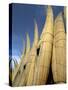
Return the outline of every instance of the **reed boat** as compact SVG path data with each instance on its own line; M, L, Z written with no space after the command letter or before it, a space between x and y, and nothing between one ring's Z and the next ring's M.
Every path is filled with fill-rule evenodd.
M28 75L27 81L26 85L33 85L33 82L35 69L37 57L37 53L38 41L38 29L36 21L35 22L35 29L34 40L32 48L30 52L30 57L32 57L28 59L30 59L29 64L30 62L30 69Z
M33 83L34 75L35 65L37 54L38 40L38 29L36 21L34 20L35 27L34 32L34 39L33 44L28 57L28 59L27 57L28 61L25 69L21 79L20 86L28 85L32 85Z
M12 86L13 85L14 86L18 86L23 72L24 68L24 59L26 63L27 61L27 59L26 59L29 53L30 49L30 39L28 33L26 34L27 40L26 47L24 47L23 53L21 59L21 60L13 76ZM26 49L25 50L25 48L26 48ZM23 56L23 54L24 54L24 55Z
M52 63L52 71L55 84L56 83L62 83L66 82L66 38L64 24L62 16L62 13L60 13L56 18L54 24L54 37L53 46L53 50Z
M46 23L45 21L44 27L42 33L40 37L39 45L40 49L38 59L36 65L34 77L34 81L33 84L36 85L42 85L46 84L49 72L49 70L51 59L52 52L53 40L53 14L52 7L50 6L48 6L47 12Z

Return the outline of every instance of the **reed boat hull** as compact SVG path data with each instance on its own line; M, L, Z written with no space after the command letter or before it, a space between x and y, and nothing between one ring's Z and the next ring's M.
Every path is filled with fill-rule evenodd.
M62 83L66 82L66 38L64 25L63 20L61 12L56 18L54 26L54 37L53 50L52 64L52 69L54 81L56 83L60 83L64 82Z

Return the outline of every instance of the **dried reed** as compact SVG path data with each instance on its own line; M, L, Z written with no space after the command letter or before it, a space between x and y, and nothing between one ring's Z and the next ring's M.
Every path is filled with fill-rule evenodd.
M28 56L30 49L30 41L28 33L27 35L27 39L26 52L25 51L25 48L23 53L25 52L25 54L23 55L22 56L21 60L16 71L15 72L13 76L13 86L18 86L20 80L24 69L24 61L27 61L26 57Z
M52 64L52 69L54 81L55 83L59 83L66 82L66 40L65 31L64 24L62 16L62 13L61 13L56 17L54 25L54 38L53 47L53 51Z
M46 24L45 22L44 26L40 39L39 43L40 49L40 50L37 62L35 70L34 79L34 80L33 84L36 85L41 85L42 83L42 85L46 83L48 76L50 64L51 58L52 49L53 37L53 12L51 7L49 5L47 11Z

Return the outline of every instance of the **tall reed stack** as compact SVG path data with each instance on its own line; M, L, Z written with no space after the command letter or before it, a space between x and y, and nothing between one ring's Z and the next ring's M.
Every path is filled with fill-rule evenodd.
M26 73L25 69L27 65L28 61L29 54L30 50L30 41L28 33L27 35L27 42L26 53L23 61L21 67L23 72L21 72L18 84L18 86L24 86L25 85L26 77ZM28 72L28 69L27 70ZM23 79L22 80L22 78L23 78ZM22 83L21 84L21 82L22 82Z
M20 79L21 79L24 68L24 64L25 64L25 62L27 62L27 58L29 54L29 51L30 51L30 39L29 39L29 35L27 33L26 36L27 36L27 43L26 43L26 52L24 47L24 52L23 53L24 53L24 56L22 55L22 57L21 60L18 66L17 69L15 72L13 76L13 82L12 82L13 83L13 86L18 86L19 85ZM24 53L25 52L25 53Z
M35 65L37 54L36 55L37 51L36 53L38 42L38 30L36 21L34 22L35 24L35 28L34 33L35 31L34 37L34 41L31 49L29 55L27 59L28 59L28 61L26 67L22 76L21 83L20 84L21 86L26 85L32 85L34 76L34 71ZM25 78L24 79L24 77L25 77Z
M29 57L30 61L27 63L30 63L30 67L29 71L26 85L33 85L33 82L35 70L35 65L37 58L37 53L38 41L38 29L36 21L34 22L35 24L35 31L33 32L35 32L34 36L34 40L32 48L30 52L30 56Z
M44 26L40 37L40 41L39 39L38 32L38 28L37 23L34 19L34 39L31 49L30 46L30 39L28 33L26 35L26 45L24 44L25 47L24 48L22 55L20 59L21 59L18 65L14 60L15 66L15 67L13 71L9 73L10 79L12 82L12 86L23 86L40 85L44 85L48 83L49 82L47 82L49 78L48 79L50 71L52 70L51 74L50 75L54 77L50 77L50 81L51 85L52 83L65 83L66 81L66 32L65 34L66 27L63 25L67 24L65 23L66 19L66 6L64 9L64 13L65 14L59 13L57 17L56 17L54 22L53 15L53 11L51 6L49 6L48 5L47 10L46 14L47 12L46 20L44 24ZM64 18L63 17L64 14ZM53 81L54 78L54 82Z
M36 85L42 85L46 83L48 77L50 64L51 60L52 51L53 37L53 13L51 5L50 7L49 5L47 11L46 24L45 22L44 26L40 39L39 43L40 49L38 58L35 70L34 79L34 80L33 84Z
M66 82L66 38L64 24L62 16L62 13L60 13L56 18L54 24L54 38L53 47L53 51L52 64L52 71L55 84L56 83L62 83Z

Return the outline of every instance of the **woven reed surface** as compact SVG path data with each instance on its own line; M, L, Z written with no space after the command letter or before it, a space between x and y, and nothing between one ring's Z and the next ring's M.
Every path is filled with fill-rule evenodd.
M30 62L31 62L29 71L28 76L27 82L26 85L33 85L34 76L35 70L35 65L37 58L37 53L38 41L38 29L36 21L35 22L35 29L34 40L32 50L31 49L29 60L31 56L31 58Z
M35 23L35 29L34 33L35 31L34 36L34 40L33 45L31 49L28 57L27 56L28 61L26 65L26 67L22 75L22 76L19 86L30 85L32 85L34 76L34 75L35 61L37 56L36 51L38 43L38 28L36 22Z
M54 37L53 50L52 64L52 69L54 81L55 83L59 83L66 82L66 38L65 33L64 24L62 16L62 13L61 13L56 17L54 25Z
M32 83L34 75L34 71L35 61L36 55L36 51L32 50L34 51L30 52L28 59L29 59L26 65L26 67L22 75L22 77L19 85L21 86L28 85L32 85Z
M34 80L33 84L36 85L41 85L42 83L42 85L46 83L49 71L50 62L51 58L52 47L53 37L53 15L52 8L50 7L48 7L47 14L46 22L43 29L40 39L39 43L40 47L40 50L38 58L35 69Z

